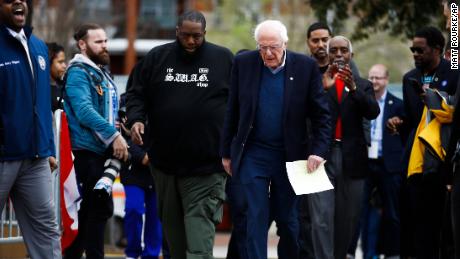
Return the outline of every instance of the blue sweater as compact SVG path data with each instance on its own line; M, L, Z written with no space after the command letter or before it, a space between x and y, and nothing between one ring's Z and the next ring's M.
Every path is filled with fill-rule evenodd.
M34 36L30 28L24 28L34 74L32 75L27 55L21 43L11 35L4 25L0 25L0 144L0 161L8 161L47 157L55 154L52 121L49 74L48 51L45 43Z
M283 130L283 122L282 124L284 93L284 86L285 72L284 68L274 74L266 67L264 67L262 75L257 109L255 119L254 128L249 138L249 142L261 147L279 150L284 149Z

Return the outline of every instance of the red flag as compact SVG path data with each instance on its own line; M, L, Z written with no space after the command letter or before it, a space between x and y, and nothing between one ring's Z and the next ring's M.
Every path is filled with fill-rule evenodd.
M61 114L60 150L59 148L60 156L60 198L61 202L60 204L61 210L62 228L63 230L61 240L61 244L62 252L64 252L67 247L69 247L76 237L78 233L78 212L80 200L80 196L76 179L71 148L70 136L66 116L63 111Z

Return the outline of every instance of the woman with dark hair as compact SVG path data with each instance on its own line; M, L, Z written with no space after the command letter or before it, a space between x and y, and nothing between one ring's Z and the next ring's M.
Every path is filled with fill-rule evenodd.
M62 102L63 77L67 67L64 49L62 46L54 42L50 43L47 43L48 51L49 55L50 71L51 96L52 104L52 110L53 112L58 109L63 109Z

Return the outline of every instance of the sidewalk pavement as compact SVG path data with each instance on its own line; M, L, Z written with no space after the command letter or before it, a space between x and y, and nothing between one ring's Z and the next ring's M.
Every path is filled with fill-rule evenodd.
M214 249L214 255L215 259L225 259L227 253L228 245L230 238L230 232L217 232L216 235ZM277 259L277 246L279 238L275 233L274 226L272 226L269 232L268 249L268 259ZM105 258L112 259L118 259L125 258L123 253L123 249L113 246L106 246L106 254ZM361 259L363 258L361 250L357 249L356 255L355 259Z
M228 245L230 238L230 232L217 232L216 235L214 249L214 255L215 259L225 259L227 253ZM106 252L105 258L112 259L118 259L125 258L124 256L123 249L115 246L105 245L105 254ZM268 259L277 259L277 252L276 248L279 238L273 233L269 234L268 249Z

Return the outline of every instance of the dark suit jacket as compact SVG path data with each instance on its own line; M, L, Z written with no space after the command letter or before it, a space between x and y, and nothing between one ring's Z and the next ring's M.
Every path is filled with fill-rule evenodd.
M404 117L404 110L403 101L395 96L389 92L387 92L383 113L382 130L383 128L382 137L382 154L385 168L388 172L395 173L401 173L403 169L402 164L403 142L400 135L392 135L389 130L386 126L386 123L390 117L391 118L395 116L402 118Z
M284 88L283 119L284 142L286 161L302 160L307 159L309 153L325 158L329 146L331 130L329 110L325 93L322 86L320 73L315 61L304 55L288 51L284 70L285 76ZM238 173L241 158L244 152L244 146L254 125L256 110L258 102L261 76L264 65L258 51L249 51L235 57L232 72L232 80L222 140L221 156L225 158L232 158L232 170L234 174ZM311 119L313 138L309 149L309 133L306 127L307 118Z
M367 162L368 158L367 147L363 125L363 118L370 120L375 119L379 113L379 106L376 100L371 82L359 77L354 77L357 88L355 92L349 93L345 88L342 97L342 103L338 103L336 87L334 86L327 91L331 114L333 129L330 139L334 139L336 122L340 113L342 120L342 160L344 174L350 177L357 178L362 178L367 176L368 169Z
M422 72L417 69L413 69L404 75L403 80L403 99L406 117L404 119L404 129L406 134L410 133L418 127L422 114L424 106L416 87L410 80L410 78L417 80L421 85ZM457 83L459 76L458 71L450 69L450 62L449 62L441 58L441 62L436 70L434 82L429 86L432 88L447 92L450 95L454 95L456 90Z

